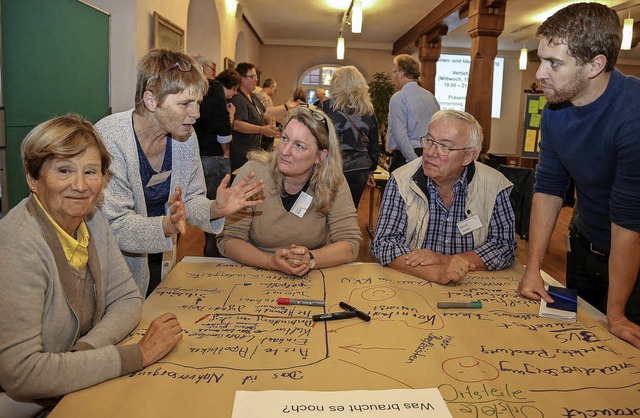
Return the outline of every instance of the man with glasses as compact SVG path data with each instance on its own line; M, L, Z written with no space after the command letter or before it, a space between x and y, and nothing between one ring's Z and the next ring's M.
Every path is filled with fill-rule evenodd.
M393 172L384 192L372 247L373 255L380 264L424 279L442 284L460 282L470 270L495 270L509 267L514 262L516 247L514 213L510 204L509 195L512 185L501 173L476 161L481 147L483 135L479 123L467 112L444 110L436 113L429 123L427 134L421 138L423 150L421 159L416 159Z
M394 57L394 67L392 71L392 81L398 91L391 98L389 103L387 148L393 153L389 170L390 172L412 160L418 158L422 153L420 138L426 131L427 124L434 113L440 110L440 106L432 93L417 84L420 74L419 63L409 55L403 54Z
M282 105L265 108L254 92L258 83L258 77L256 68L253 64L244 62L237 65L236 70L242 78L238 94L231 100L236 109L233 126L231 150L231 170L235 171L247 162L247 153L252 150L260 148L261 139L263 135L270 138L276 137L279 133L275 125L265 125L265 120L282 117L289 109L297 106L296 102L290 101Z

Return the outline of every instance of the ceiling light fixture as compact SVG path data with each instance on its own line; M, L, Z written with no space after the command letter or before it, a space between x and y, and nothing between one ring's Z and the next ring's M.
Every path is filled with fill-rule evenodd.
M362 33L363 14L362 5L362 0L353 0L352 5L351 23L352 33Z
M524 44L520 51L519 64L519 69L521 70L525 70L527 69L528 59L528 51L525 45Z
M344 59L345 51L345 41L343 37L341 32L338 39L337 44L336 56L338 60L342 60Z
M343 36L345 24L350 24L352 28L352 33L361 33L363 17L362 16L362 0L351 0L348 8L343 15L338 38L336 55L338 60L344 59L345 49L345 40Z
M624 19L623 28L623 35L621 47L622 50L630 50L633 36L634 19L630 17L630 11L629 13L629 18Z

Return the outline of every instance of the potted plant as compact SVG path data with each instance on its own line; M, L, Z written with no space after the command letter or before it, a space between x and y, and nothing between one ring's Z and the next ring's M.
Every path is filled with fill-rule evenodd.
M371 97L378 122L382 148L382 150L386 150L386 138L389 101L395 90L394 84L392 83L390 75L384 72L377 72L373 74L372 79L369 84L369 92Z

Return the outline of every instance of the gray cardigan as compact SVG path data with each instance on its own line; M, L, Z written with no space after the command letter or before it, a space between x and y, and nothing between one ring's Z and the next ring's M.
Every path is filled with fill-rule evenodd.
M143 295L146 294L149 281L147 254L163 253L162 278L168 273L175 263L176 251L176 235L165 237L162 226L162 217L147 217L143 185L141 180L138 154L133 126L132 110L108 116L99 121L95 125L112 157L111 169L113 176L104 191L103 211L107 217L133 275ZM174 140L172 144L172 170L170 186L172 193L178 185L182 187L187 222L208 233L220 233L224 225L224 218L210 221L210 200L206 198L206 187L195 132L185 141Z
M132 331L140 319L142 298L122 256L104 215L95 209L85 219L90 235L88 267L94 277L96 305L91 331L78 339L79 325L74 309L77 304L77 295L68 292L67 282L76 278L63 275L69 269L59 240L46 216L32 198L26 198L15 207L0 221L0 258L2 265L0 273L0 385L12 398L29 400L60 396L142 368L140 352L135 344L119 347L114 346Z

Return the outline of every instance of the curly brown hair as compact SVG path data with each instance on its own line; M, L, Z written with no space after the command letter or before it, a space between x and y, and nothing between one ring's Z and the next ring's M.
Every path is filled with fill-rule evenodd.
M604 71L609 72L613 70L621 47L622 32L618 15L613 9L598 3L576 3L563 8L550 17L537 29L536 36L547 41L552 45L566 44L570 55L574 57L579 65L584 65L596 56L602 54L608 60Z

